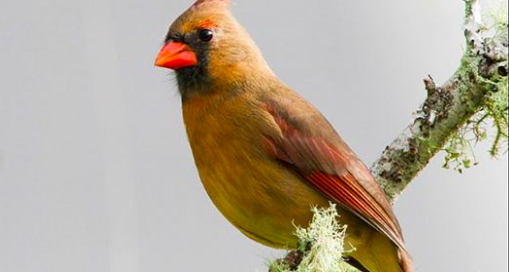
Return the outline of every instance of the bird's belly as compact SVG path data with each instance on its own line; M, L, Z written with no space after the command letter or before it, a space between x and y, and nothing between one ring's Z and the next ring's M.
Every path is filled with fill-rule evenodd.
M328 201L314 189L300 179L297 175L276 163L265 164L260 161L236 159L235 164L220 163L221 159L217 158L214 162L207 165L202 165L198 167L203 184L211 199L224 216L234 225L246 235L252 239L269 246L281 248L295 248L298 239L294 236L295 225L306 227L312 218L311 206L328 206Z
M236 227L248 237L265 245L278 248L296 248L299 239L294 235L296 226L307 227L312 219L311 207L329 207L329 200L320 193L301 177L282 164L267 155L257 152L261 147L246 149L254 145L245 143L234 137L229 137L225 144L220 144L217 137L212 133L208 133L199 138L194 138L190 141L196 163L203 185L212 201L222 214ZM345 244L357 247L371 230L364 222L354 215L338 207L338 211L341 217L339 222L348 226Z

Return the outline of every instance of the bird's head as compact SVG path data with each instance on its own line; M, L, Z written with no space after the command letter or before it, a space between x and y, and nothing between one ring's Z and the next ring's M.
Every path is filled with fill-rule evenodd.
M266 74L272 74L259 50L246 31L235 19L230 11L231 0L199 0L172 24L165 39L165 44L156 59L156 66L172 69L176 71L177 80L181 94L184 95L188 92L204 92L213 88L217 89L237 85L245 84L245 81Z

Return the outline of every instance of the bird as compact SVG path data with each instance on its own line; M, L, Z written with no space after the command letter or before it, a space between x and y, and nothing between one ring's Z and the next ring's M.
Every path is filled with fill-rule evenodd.
M157 56L155 65L173 70L182 102L183 117L188 139L202 184L213 203L227 220L250 239L273 248L295 249L298 245L298 239L294 234L294 225L308 226L313 216L310 206L327 207L331 203L336 203L341 222L348 226L344 243L352 249L346 251L345 259L359 270L367 272L413 272L412 260L406 248L400 225L383 191L362 161L342 139L326 118L309 102L282 82L268 65L261 52L246 30L235 18L231 10L232 0L198 0L171 24L162 47Z

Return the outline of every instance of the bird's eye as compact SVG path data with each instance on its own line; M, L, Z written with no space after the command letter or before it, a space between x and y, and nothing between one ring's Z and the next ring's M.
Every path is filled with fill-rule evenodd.
M213 38L213 34L214 34L212 30L208 29L203 29L198 32L199 39L204 42L208 42Z

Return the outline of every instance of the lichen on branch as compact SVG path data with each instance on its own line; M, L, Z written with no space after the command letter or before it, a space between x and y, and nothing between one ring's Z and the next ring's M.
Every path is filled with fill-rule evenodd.
M452 77L443 86L437 86L431 77L427 77L424 81L428 95L424 103L416 113L414 120L393 143L389 145L372 167L372 173L384 189L390 201L394 202L401 193L438 152L446 151L444 167L460 171L477 163L473 154L472 148L477 142L490 139L490 132L494 130L490 152L494 156L507 151L508 102L507 97L508 46L507 33L508 29L507 20L507 8L504 16L498 16L491 27L487 27L482 20L478 2L474 0L466 0L465 38L467 46L459 67ZM488 129L490 124L494 124L495 130Z
M462 158L464 168L469 168L471 160L473 157L472 146L481 141L491 140L489 152L491 156L496 157L502 153L506 153L508 149L507 141L508 137L508 84L507 75L508 69L507 65L508 53L508 13L507 6L503 5L499 7L493 8L488 17L492 21L488 23L492 27L486 27L484 22L480 22L478 26L471 29L475 32L481 32L488 33L492 38L487 38L483 41L472 44L480 46L484 49L484 53L492 63L488 63L488 70L481 70L476 75L479 80L484 82L490 90L486 95L486 99L476 114L467 122L465 126L454 133L445 149L447 153L446 157L445 168L449 167L452 162L456 164L455 168L461 172L461 165L456 158ZM472 41L476 40L471 34L466 37L472 37Z
M314 215L311 223L308 228L297 227L296 235L299 239L299 248L287 255L285 259L275 261L269 264L269 272L356 272L343 259L343 253L345 252L344 241L347 226L339 224L340 219L335 204L331 204L329 208L312 208Z

